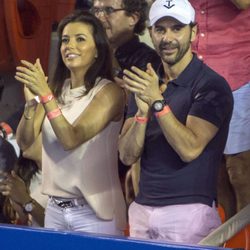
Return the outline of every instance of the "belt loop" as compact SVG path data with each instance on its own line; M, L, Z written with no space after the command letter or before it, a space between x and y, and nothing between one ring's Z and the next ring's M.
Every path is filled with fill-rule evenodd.
M78 199L76 199L73 200L76 207L77 206L79 205Z

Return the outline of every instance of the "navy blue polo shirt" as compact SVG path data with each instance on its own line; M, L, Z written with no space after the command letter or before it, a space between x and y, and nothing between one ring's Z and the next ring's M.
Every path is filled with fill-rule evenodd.
M219 75L201 61L194 55L192 60L182 73L174 80L169 82L166 90L162 95L170 107L174 115L184 126L188 115L196 116L213 124L219 129L216 135L208 144L199 157L190 162L183 162L175 151L170 145L164 136L156 119L153 114L147 125L144 147L141 157L141 170L139 188L139 193L136 198L136 202L143 205L156 206L161 206L177 204L200 203L206 204L211 206L216 197L216 192L217 174L227 137L233 106L233 97L229 86L225 79ZM137 106L133 97L129 104L127 117L135 116L137 110Z

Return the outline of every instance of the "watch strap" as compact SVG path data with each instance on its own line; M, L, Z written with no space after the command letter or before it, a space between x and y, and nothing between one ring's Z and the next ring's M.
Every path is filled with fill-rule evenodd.
M25 213L29 213L33 210L34 204L34 199L31 199L31 200L27 202L22 205L23 209L24 214ZM27 206L29 205L33 206L31 210L29 210L31 211L27 210Z

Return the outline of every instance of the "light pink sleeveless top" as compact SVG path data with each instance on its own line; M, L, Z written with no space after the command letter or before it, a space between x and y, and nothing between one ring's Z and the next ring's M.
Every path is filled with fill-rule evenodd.
M97 216L103 219L108 220L115 218L120 229L126 228L126 207L118 175L118 138L120 130L122 124L122 120L118 122L112 122L98 134L73 150L65 151L58 140L47 118L45 118L42 133L43 144L42 151L42 167L43 171L42 186L44 194L65 198L77 198L84 197L95 212ZM62 100L65 104L61 106L62 113L69 123L73 123L86 108L94 97L109 81L105 79L99 80L87 95L82 96L85 90L84 86L70 90L70 82L66 80L62 94Z

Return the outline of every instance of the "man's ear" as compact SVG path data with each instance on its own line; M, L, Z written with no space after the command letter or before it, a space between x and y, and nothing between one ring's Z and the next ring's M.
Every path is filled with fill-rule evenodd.
M196 39L198 30L197 24L195 25L191 28L191 42L192 42Z
M134 12L136 13L133 13L129 15L130 17L130 23L129 21L130 26L134 26L133 27L136 25L140 18L140 14L138 12Z

